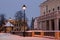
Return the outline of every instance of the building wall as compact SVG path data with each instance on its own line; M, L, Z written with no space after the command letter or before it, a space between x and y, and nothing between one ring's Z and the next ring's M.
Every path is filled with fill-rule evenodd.
M34 24L34 29L35 29L39 28L37 26L37 19L35 19Z
M38 21L39 19L38 23L38 27L39 25L40 29L45 30L60 30L60 0L47 0L40 5L40 10L41 14L40 12L41 16L40 14Z
M58 0L48 0L44 2L40 5L40 11L41 9L40 13L41 11L41 16L45 14L48 14L50 12L48 11L53 12L53 8L55 12L56 10L57 12L57 7L60 6L60 0L56 1Z

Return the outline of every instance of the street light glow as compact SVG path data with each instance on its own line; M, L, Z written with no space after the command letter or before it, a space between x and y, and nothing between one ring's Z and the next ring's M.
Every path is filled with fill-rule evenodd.
M23 5L22 8L24 11L26 9L26 5Z

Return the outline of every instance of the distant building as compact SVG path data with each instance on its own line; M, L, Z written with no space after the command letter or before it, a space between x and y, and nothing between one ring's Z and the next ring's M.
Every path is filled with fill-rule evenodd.
M32 16L31 24L32 25L30 26L32 31L34 28L34 20L35 20Z
M34 20L34 29L40 29L38 25L38 18L37 16Z
M2 27L6 29L4 30L5 32L9 32L13 31L14 25L12 24L8 21L8 22Z
M39 19L38 24L40 28L40 29L45 30L60 30L60 0L47 0L41 4L40 7L40 13L41 11Z

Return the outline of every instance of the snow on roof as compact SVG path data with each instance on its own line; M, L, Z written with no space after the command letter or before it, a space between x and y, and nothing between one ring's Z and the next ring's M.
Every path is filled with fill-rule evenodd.
M7 22L5 26L14 26L9 22Z

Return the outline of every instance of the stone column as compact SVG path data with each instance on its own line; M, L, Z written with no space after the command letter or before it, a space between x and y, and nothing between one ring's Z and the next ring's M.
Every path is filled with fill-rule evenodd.
M42 31L42 24L43 26L42 22L43 21L41 21L39 26Z
M42 23L42 30L44 30L43 20Z
M51 20L49 20L49 30L52 30Z
M40 22L37 22L37 28L39 31L40 27Z
M45 30L45 22L43 20L42 25L42 30Z
M59 30L59 19L56 19L54 20L55 30Z
M41 28L43 31L43 22L41 22Z
M44 21L44 30L46 30L46 21Z

